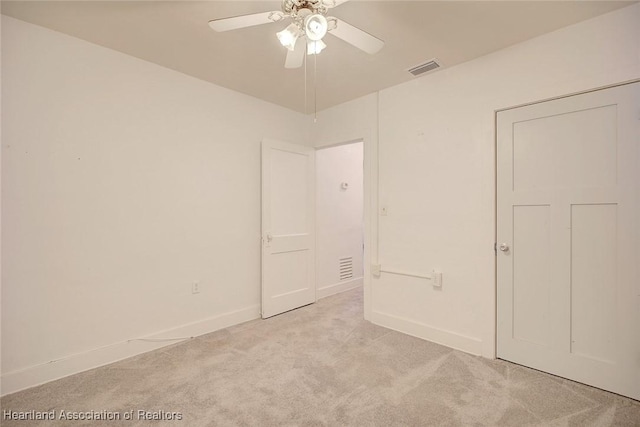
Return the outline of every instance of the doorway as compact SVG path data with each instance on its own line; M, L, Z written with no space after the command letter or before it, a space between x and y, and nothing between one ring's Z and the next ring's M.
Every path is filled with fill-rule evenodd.
M364 142L360 140L352 142L318 149L316 153L316 295L318 299L363 286L364 263Z

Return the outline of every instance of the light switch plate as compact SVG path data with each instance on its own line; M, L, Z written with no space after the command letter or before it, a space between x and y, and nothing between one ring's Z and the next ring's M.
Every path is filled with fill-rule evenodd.
M378 265L372 265L372 274L375 276L380 276L381 272L381 265L377 264Z

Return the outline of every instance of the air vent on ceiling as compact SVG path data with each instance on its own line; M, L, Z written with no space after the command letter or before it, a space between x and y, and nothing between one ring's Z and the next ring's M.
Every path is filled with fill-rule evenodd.
M347 257L339 259L339 271L340 281L347 280L353 278L353 257Z
M438 68L441 66L438 59L435 58L415 66L407 70L409 72L415 76L419 76Z

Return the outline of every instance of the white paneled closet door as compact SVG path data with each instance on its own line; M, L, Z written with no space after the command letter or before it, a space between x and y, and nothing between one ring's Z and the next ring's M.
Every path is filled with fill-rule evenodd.
M640 399L640 141L640 83L634 83L509 110L498 113L497 229L498 357L504 359L634 398Z

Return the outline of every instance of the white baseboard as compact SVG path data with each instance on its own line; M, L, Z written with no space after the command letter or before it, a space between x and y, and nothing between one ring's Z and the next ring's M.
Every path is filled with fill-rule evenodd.
M158 340L177 337L194 337L209 333L231 326L260 317L260 307L256 305L251 307L213 317L142 337L133 338L129 340L75 354L50 362L3 374L0 378L0 392L2 396L29 388L74 374L109 364L143 353L173 344L179 341L143 341L147 340Z
M344 282L341 282L334 284L318 288L316 293L317 299L321 299L332 295L354 289L363 285L363 278L361 277Z
M437 328L408 319L384 313L372 311L371 316L371 322L377 325L381 326L409 335L413 336L458 350L475 355L482 355L482 340L453 332Z

